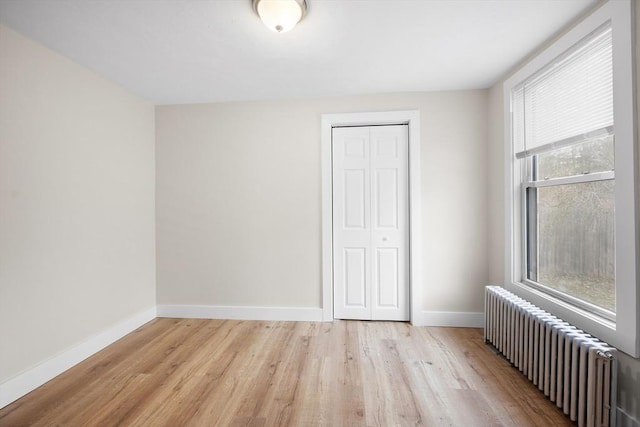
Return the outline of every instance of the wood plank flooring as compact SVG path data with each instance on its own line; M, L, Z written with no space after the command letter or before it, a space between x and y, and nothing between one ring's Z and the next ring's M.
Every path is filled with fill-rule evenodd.
M424 328L396 322L337 321L329 323L175 319L156 319L0 411L0 426L352 426L572 426L567 418L512 366L482 342L482 330L459 328Z

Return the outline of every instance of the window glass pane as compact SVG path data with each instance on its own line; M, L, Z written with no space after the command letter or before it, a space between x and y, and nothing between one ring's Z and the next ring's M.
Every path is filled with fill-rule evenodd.
M610 171L614 169L614 150L613 135L604 137L550 151L536 156L537 180L541 180L566 176L571 176L590 173Z
M537 232L538 236L537 259L537 282L562 292L615 312L615 257L614 234L614 180L537 188Z

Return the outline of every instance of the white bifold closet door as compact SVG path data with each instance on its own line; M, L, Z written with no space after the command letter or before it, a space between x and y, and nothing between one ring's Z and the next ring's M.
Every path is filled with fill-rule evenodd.
M334 317L341 319L387 320L409 320L409 222L408 189L408 125L390 125L389 126L347 127L332 129L333 229L333 251Z

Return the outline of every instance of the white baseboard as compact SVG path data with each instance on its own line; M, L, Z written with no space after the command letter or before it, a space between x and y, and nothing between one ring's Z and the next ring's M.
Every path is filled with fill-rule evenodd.
M227 306L174 305L157 305L157 317L184 318L215 319L263 320L278 321L323 321L323 310L319 308L277 307L251 307L243 306L239 307Z
M7 381L0 385L0 408L6 406L94 354L148 322L156 318L156 308L154 307L117 324L110 328L51 358Z
M640 427L640 420L633 417L620 408L616 408L617 415L616 424L617 427Z
M412 319L412 324L415 326L429 326L452 327L467 327L480 328L484 326L484 313L480 312L444 312L420 311L417 319Z

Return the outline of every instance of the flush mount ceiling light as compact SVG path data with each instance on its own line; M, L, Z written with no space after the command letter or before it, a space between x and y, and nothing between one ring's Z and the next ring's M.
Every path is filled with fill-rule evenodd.
M307 11L307 4L306 0L252 0L254 9L266 26L272 30L279 33L286 32L294 28L297 23L304 17Z

